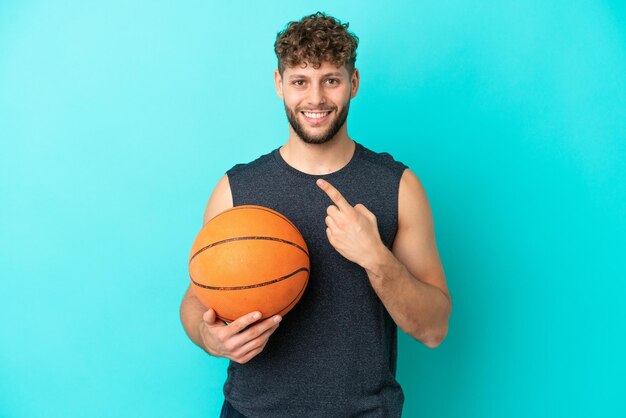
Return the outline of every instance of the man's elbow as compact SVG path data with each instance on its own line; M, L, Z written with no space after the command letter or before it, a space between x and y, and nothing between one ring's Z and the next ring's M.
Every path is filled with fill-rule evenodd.
M446 337L448 330L447 325L444 329L432 334L425 338L421 340L423 344L432 349L434 349L440 345Z
M446 337L448 333L448 328L449 320L451 312L451 305L449 302L446 307L444 317L438 325L434 325L425 333L421 334L419 338L414 335L414 338L421 342L428 347L432 349L436 348L443 342Z
M430 348L433 349L439 346L443 341L446 337L448 332L448 328L447 324L441 327L435 328L431 328L427 330L423 329L420 331L407 332L412 338Z

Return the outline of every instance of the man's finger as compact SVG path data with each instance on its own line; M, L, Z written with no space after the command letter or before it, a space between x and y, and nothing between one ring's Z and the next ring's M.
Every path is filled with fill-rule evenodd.
M342 212L334 205L330 205L327 209L327 215L336 219L338 219L338 217L342 215Z
M257 311L250 313L243 316L230 323L227 327L231 336L237 334L242 331L247 327L255 322L261 318L261 313Z
M206 323L210 325L214 323L216 320L217 319L215 311L211 308L203 314L203 319Z
M349 211L353 209L349 203L336 188L326 181L322 179L318 179L316 183L329 197L341 211Z
M338 229L337 223L336 222L331 216L327 216L325 219L325 222L328 228L329 228L332 230L334 229Z
M334 245L333 240L334 242L334 237L330 228L328 226L326 229L327 238L329 242L333 247Z
M219 319L215 310L211 308L205 312L202 317L203 321L209 326L226 326L226 324L223 320Z
M282 318L278 315L274 316L266 319L238 334L232 337L233 343L238 346L243 345L257 338L268 330L278 325Z
M251 351L243 357L237 361L241 364L245 364L257 355L261 353L262 351L261 347L256 349Z
M270 320L271 325L266 329L261 330L258 335L245 341L240 343L242 345L238 350L237 354L242 356L250 351L259 347L264 346L265 343L269 338L276 330L279 324L275 322ZM248 332L246 331L244 334Z

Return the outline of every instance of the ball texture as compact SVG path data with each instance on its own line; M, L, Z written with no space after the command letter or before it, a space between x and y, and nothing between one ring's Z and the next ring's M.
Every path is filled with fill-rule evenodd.
M206 223L197 236L192 247L189 262L189 272L193 292L207 308L213 308L220 319L230 322L252 311L260 311L263 319L276 314L285 315L300 300L308 282L310 267L308 249L301 234L292 222L283 215L271 209L260 206L247 205L232 208L221 213Z

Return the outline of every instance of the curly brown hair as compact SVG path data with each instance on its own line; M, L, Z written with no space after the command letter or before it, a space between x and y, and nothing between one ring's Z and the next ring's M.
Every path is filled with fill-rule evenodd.
M278 67L281 77L285 68L303 64L312 65L315 69L320 68L322 62L329 62L338 67L345 65L350 75L353 73L356 59L356 51L359 41L358 37L348 30L349 23L342 24L338 19L318 11L317 13L304 17L299 21L293 21L288 23L285 29L278 33L274 46L275 53L278 59Z

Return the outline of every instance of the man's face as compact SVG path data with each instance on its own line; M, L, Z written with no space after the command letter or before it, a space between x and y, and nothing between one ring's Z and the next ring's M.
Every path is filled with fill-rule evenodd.
M351 78L345 66L339 68L325 61L318 70L309 65L304 68L298 66L285 68L282 78L277 70L275 74L275 82L278 95L283 99L287 117L293 130L304 142L312 144L320 144L330 141L345 126L351 98L355 97L359 83L359 74L356 68Z

